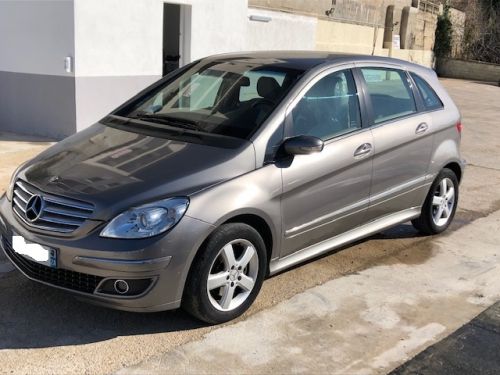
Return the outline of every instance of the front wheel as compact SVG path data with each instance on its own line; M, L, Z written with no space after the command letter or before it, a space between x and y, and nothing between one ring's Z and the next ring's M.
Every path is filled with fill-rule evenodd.
M262 238L254 228L242 223L231 223L223 225L214 232L200 250L199 254L195 260L189 274L182 305L186 311L200 320L213 324L222 323L233 319L244 313L251 305L259 292L265 276L267 263L266 249Z
M422 208L421 215L419 218L412 220L414 227L422 233L430 235L440 233L447 229L454 217L457 207L459 191L459 185L458 180L455 174L452 170L445 168L439 174L432 185Z

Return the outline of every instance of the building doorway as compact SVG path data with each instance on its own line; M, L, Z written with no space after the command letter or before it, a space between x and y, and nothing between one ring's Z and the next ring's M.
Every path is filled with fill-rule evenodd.
M165 3L163 9L163 51L162 56L163 76L190 62L189 51L190 53L190 38L191 10L190 6L185 5Z

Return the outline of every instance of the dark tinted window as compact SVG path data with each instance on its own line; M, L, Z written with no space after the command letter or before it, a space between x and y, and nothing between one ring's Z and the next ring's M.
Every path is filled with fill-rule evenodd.
M444 107L441 101L435 92L425 80L419 76L413 73L411 73L413 79L421 95L424 102L425 108L429 110L438 109Z
M322 78L312 87L307 92L296 105L292 112L293 120L293 135L311 135L326 140L351 131L361 127L359 103L354 81L350 69L330 74Z
M383 68L362 68L361 70L366 83L372 104L375 124L405 116L416 112L416 107L414 98L405 72L399 70Z

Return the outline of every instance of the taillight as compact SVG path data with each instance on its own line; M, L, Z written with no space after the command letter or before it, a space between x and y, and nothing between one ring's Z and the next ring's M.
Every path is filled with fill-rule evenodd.
M461 134L462 130L463 130L463 126L461 122L462 121L458 121L456 125L456 128L459 134Z

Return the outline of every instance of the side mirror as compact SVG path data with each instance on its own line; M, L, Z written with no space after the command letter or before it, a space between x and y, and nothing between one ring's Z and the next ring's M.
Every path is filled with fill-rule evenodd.
M291 155L302 155L314 153L322 151L324 146L324 142L320 139L316 137L307 135L301 135L290 138L285 141L283 145L285 153Z

